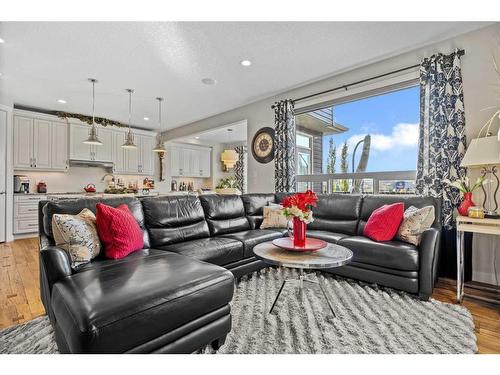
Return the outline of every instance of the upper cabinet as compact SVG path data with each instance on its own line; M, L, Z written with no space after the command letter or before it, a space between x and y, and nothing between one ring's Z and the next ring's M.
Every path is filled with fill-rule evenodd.
M208 178L211 174L211 149L187 145L176 144L168 147L169 150L171 174L174 177L191 177Z
M31 169L64 171L69 169L69 160L109 162L114 164L113 173L150 176L154 175L155 158L157 154L152 151L155 143L155 133L141 130L134 130L136 149L125 149L121 147L125 141L126 129L97 126L98 137L103 145L90 145L83 143L89 136L90 125L79 122L69 124L58 119L54 116L42 114L35 114L25 111L18 111L14 116L14 169L21 170L31 170Z
M51 150L52 152L51 158L52 164L51 163L52 168L63 170L68 169L68 139L69 131L67 123L52 122Z
M75 160L113 162L113 130L110 129L98 128L98 137L103 144L101 145L90 145L83 143L89 137L90 125L70 124L70 159Z
M19 169L26 170L30 169L47 170L61 170L63 171L68 169L68 141L67 124L48 120L15 115L14 118L14 169Z

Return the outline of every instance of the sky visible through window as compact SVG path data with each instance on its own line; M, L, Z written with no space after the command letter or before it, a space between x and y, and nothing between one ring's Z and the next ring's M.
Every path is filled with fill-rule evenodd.
M336 172L340 172L340 157L342 146L347 140L349 168L348 172L352 172L352 152L357 142L367 134L371 134L371 146L366 172L416 170L419 117L419 88L416 86L405 89L334 106L334 115L335 121L348 128L347 132L323 137L323 169L326 174L326 164L328 159L329 141L332 136L337 149ZM361 144L356 153L355 169L357 166L361 152Z

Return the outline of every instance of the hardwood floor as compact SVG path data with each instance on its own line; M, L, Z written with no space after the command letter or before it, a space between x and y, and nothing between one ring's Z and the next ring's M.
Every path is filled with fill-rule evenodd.
M40 298L39 281L38 274L39 270L38 263L38 243L36 238L13 241L12 243L0 244L0 329L28 321L45 313ZM471 311L475 322L479 353L500 353L500 306L470 299L466 299L462 304ZM441 279L432 297L437 300L445 302L454 303L455 289L453 281Z

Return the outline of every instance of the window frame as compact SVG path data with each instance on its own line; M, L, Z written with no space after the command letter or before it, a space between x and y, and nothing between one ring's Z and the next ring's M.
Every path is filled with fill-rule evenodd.
M301 131L296 131L296 138L295 142L296 152L297 168L296 172L298 176L299 174L299 169L298 171L299 165L299 151L302 151L309 154L310 158L309 167L308 165L309 174L313 174L313 167L312 169L314 157L313 151L314 153L313 146L314 139L313 135L308 134ZM309 140L309 147L306 147L297 145L297 135L303 136L308 138Z

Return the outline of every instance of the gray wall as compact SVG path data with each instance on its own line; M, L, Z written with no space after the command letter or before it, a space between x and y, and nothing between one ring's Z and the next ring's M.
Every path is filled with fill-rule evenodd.
M438 52L448 53L457 48L465 48L466 54L462 59L462 66L466 119L466 132L469 141L478 135L480 129L494 112L481 110L487 107L499 105L500 92L495 84L500 84L500 79L494 69L491 56L494 52L500 62L500 53L496 40L500 37L500 24L497 24L448 40L357 69L311 84L205 119L166 132L165 139L173 139L216 127L221 124L234 122L246 119L248 124L247 130L249 146L256 131L264 126L273 126L274 114L270 107L275 101L287 98L295 98L384 73L389 71L416 64L423 58ZM493 257L500 258L500 241L487 236L476 235L474 243L474 278L479 281L495 282L493 270ZM274 163L260 164L249 153L248 164L248 192L268 192L274 190ZM469 175L475 179L479 174L479 170L470 169ZM480 203L481 193L476 192L473 197Z

